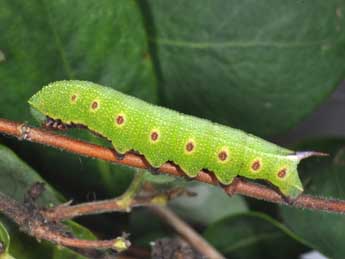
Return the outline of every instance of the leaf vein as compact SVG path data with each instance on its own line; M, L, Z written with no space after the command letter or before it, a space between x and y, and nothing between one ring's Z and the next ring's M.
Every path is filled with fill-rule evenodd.
M195 42L191 41L175 40L159 38L154 39L150 38L150 41L158 44L164 46L170 46L186 48L199 49L205 49L216 48L214 49L223 48L253 48L257 47L272 48L296 48L305 47L320 46L326 45L327 41L326 40L322 41L298 42L276 42L254 41L242 41L218 42L220 43L214 42Z

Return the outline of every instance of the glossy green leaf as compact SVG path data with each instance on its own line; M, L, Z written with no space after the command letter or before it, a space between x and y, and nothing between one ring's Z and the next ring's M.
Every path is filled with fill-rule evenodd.
M251 212L253 213L246 213L230 216L216 222L208 227L203 236L222 253L228 257L226 258L257 258L296 258L305 248L294 234L277 221L264 214Z
M0 222L0 240L1 244L0 255L1 255L8 252L8 249L10 245L10 237L4 225Z
M287 226L299 236L308 242L310 246L327 256L333 258L344 258L345 248L342 241L345 237L345 219L344 215L340 215L324 212L306 210L283 207L281 209L282 216ZM310 159L304 163L301 172L303 176L306 188L305 193L324 197L340 199L345 199L345 139L336 139L338 140L320 141L304 145L301 148L320 150L331 153L329 158Z
M142 5L150 30L150 39L156 55L156 64L160 71L163 102L167 105L181 111L197 115L263 136L281 133L294 126L317 106L338 84L344 78L345 66L345 35L344 31L345 25L345 2L337 0L292 1L278 0L254 1L217 0L183 1L148 0Z
M151 243L152 242L158 239L171 236L174 234L164 222L153 212L146 208L139 208L132 211L129 216L130 222L129 227L129 231L131 234L131 241L138 246L146 247L150 247Z
M31 185L37 182L45 182L45 180L30 167L13 153L10 149L0 144L0 188L1 192L19 201L22 201L26 192ZM63 199L56 193L50 185L46 185L46 191L42 195L37 202L42 205L57 204Z
M3 225L0 220L0 259L15 259L9 254L10 238L10 237L4 225Z
M79 79L97 82L152 102L157 100L155 75L152 67L145 30L142 17L136 2L124 0L115 1L109 0L100 1L86 0L67 1L63 0L49 1L37 1L5 0L0 2L0 68L1 88L0 102L2 106L0 116L13 120L32 121L27 100L44 85L50 82L63 79ZM25 148L21 146L17 148L25 158L32 159L39 170L48 174L49 178L68 191L75 191L73 186L69 186L66 182L80 182L83 189L78 190L85 198L85 193L94 191L107 190L109 194L119 194L126 188L131 177L128 169L112 166L108 163L84 159L41 147L28 148L26 143ZM35 161L38 156L39 160Z

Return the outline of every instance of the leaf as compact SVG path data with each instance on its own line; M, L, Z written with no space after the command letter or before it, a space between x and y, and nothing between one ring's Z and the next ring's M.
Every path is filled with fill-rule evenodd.
M169 206L178 214L182 217L192 222L207 225L211 224L227 216L238 213L249 211L245 201L242 197L237 195L230 198L222 189L214 186L197 183L192 183L188 189L190 191L197 195L193 197L188 197L184 196L176 199L169 203Z
M216 222L208 227L203 236L222 253L229 258L296 258L304 249L300 242L301 242L294 234L277 221L262 213L257 213L252 212L248 213L243 213L230 216Z
M0 188L1 192L19 201L22 201L25 194L29 187L33 184L37 182L45 182L45 180L41 177L31 168L25 163L16 156L11 150L4 146L0 144ZM42 205L57 204L62 201L62 197L50 186L47 184L45 185L46 191L39 197L38 204Z
M4 225L3 225L0 220L0 259L15 259L9 254L10 238L10 237Z
M149 0L141 6L145 12L150 34L150 38L156 57L156 64L160 71L161 94L164 104L183 112L200 116L263 136L281 133L294 126L324 100L344 77L345 39L345 2L337 0L294 1L274 0L261 1L249 0L242 1L228 0L175 1Z
M0 222L0 236L1 248L0 255L8 252L8 249L10 245L10 237L4 225ZM0 257L1 259L1 256Z
M305 210L283 207L282 206L281 211L285 223L298 236L308 242L310 246L319 251L328 257L335 258L344 258L345 250L342 240L345 238L345 219L344 215L334 214L325 212ZM310 159L303 163L301 174L304 179L305 193L330 198L340 199L345 200L345 162L344 152L345 144L345 139L336 139L332 140L321 140L304 144L300 149L307 149L320 150L331 153L329 158Z
M130 222L129 231L131 234L131 240L133 244L145 247L150 247L151 243L156 240L173 235L173 233L159 217L147 208L139 208L132 211L129 216Z
M29 113L28 99L44 85L55 80L68 79L88 80L112 87L121 91L141 98L151 102L157 102L155 74L151 62L145 30L140 11L135 1L121 0L117 1L107 0L102 1L84 0L77 0L72 2L63 0L49 1L45 0L39 1L5 0L0 2L0 50L4 57L0 64L1 91L0 100L2 107L0 113L1 117L24 121L34 121ZM66 182L78 182L81 188L77 190L84 198L86 192L101 191L111 194L119 194L126 188L132 176L127 168L113 166L106 162L83 159L56 151L36 146L29 148L27 144L19 146L16 142L16 148L24 158L32 159L41 172L47 173L47 177L70 192L76 192L75 186L69 186Z

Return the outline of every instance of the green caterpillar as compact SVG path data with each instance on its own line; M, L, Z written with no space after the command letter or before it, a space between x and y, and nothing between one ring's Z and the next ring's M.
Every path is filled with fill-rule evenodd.
M286 196L295 198L304 190L297 172L297 166L301 159L314 155L321 155L323 154L311 151L299 152L294 152L239 130L217 124L206 120L183 114L161 107L155 106L107 87L90 82L82 81L59 81L49 84L29 99L29 104L36 110L50 118L49 124L54 124L58 128L70 125L82 125L110 140L115 149L120 155L132 150L144 155L147 161L154 167L158 167L168 161L175 163L190 177L194 177L203 169L213 172L220 183L228 186L237 175L252 179L260 179L267 180L278 188Z

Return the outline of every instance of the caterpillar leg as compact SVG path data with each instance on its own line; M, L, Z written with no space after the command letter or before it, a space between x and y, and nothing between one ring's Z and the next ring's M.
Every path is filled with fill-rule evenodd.
M43 127L47 129L58 130L66 130L70 127L68 125L63 123L62 121L58 119L56 120L51 118L47 116L43 123L42 124Z
M123 160L125 156L125 153L123 153L123 154L118 152L116 149L112 148L111 150L112 150L117 160Z
M294 205L295 202L298 198L298 196L294 198L284 194L285 193L282 193L280 189L274 185L269 182L266 182L267 185L278 194L279 194L279 195L284 201L286 203L291 206Z
M149 165L147 169L148 171L154 175L159 175L160 174L159 171L159 167L154 167L150 165Z
M298 198L299 197L294 198L287 196L279 192L279 193L283 199L288 205L293 206L296 201Z
M229 196L234 196L232 195L236 194L236 191L237 187L240 182L241 181L239 177L235 177L231 183L225 187L225 190Z

